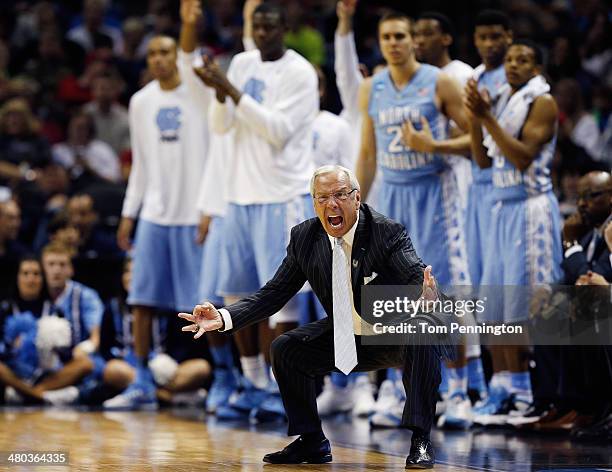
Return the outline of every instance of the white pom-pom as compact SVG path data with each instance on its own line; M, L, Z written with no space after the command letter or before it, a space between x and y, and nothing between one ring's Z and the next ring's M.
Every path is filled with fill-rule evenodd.
M71 330L70 323L66 319L55 316L44 316L38 320L38 328L35 342L39 357L39 366L46 370L53 369L59 362L59 358L53 349L64 348L71 346Z
M149 368L157 385L164 386L170 382L174 377L178 369L178 363L170 356L164 353L160 353L153 357L148 363Z

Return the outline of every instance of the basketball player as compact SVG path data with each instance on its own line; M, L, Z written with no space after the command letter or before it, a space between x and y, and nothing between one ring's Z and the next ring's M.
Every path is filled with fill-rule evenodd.
M438 422L438 426L447 426L451 428L465 428L471 426L471 404L468 397L468 387L475 389L483 399L486 394L486 384L480 356L480 343L478 335L466 337L465 355L456 362L449 362L447 366L442 367L442 382L441 387L442 401L438 403L437 412L442 415ZM455 79L464 87L468 79L473 76L473 68L461 61L451 59L449 50L453 42L453 28L451 22L445 15L435 12L426 12L421 14L415 24L413 36L417 60L437 67ZM455 173L461 201L461 224L465 226L464 213L468 191L471 181L471 162L467 157L457 155L446 158ZM443 127L448 134L452 134L454 130L453 124L444 119ZM470 324L474 323L473 315L468 313Z
M473 154L480 167L492 167L494 211L491 220L491 252L497 256L497 264L485 264L482 280L483 285L504 287L504 292L495 298L502 301L502 309L484 311L488 322L522 323L529 318L528 290L520 288L553 283L561 278L561 262L562 258L560 213L557 200L552 190L550 170L556 144L558 109L554 98L549 94L550 86L541 74L542 54L538 46L529 41L516 41L506 52L504 65L508 84L502 88L494 110L485 93L479 92L477 82L471 79L466 86L466 105L471 115L470 128ZM510 371L510 385L505 391L510 400L495 410L493 401L477 410L476 422L484 425L505 422L508 416L519 415L527 410L532 400L532 394L528 362L528 352L525 346L496 346L498 356L493 356L493 371L499 375L501 368L499 359L503 354L504 366Z
M218 289L228 303L257 290L263 282L272 277L283 258L291 227L314 214L308 194L309 177L314 167L312 157L311 125L318 111L317 77L313 67L294 51L284 49L283 40L286 24L284 11L276 5L263 3L255 8L253 15L253 39L258 49L235 55L226 76L215 63L207 61L199 74L202 80L215 91L216 98L211 111L211 127L217 133L234 132L234 154L227 157L226 168L233 179L226 190L229 204L224 225L224 238ZM241 357L241 364L247 381L242 394L234 398L228 408L217 408L217 417L231 419L250 414L253 420L260 420L268 414L285 414L274 382L270 382L263 352L268 352L258 335L257 327L251 327L235 334ZM269 321L276 336L295 326L300 316L295 297Z
M156 36L148 43L147 64L153 80L132 97L129 108L133 163L122 211L122 217L117 235L119 246L125 250L131 249L130 238L137 216L139 219L135 240L133 276L128 301L133 306L134 324L134 344L137 361L135 381L121 394L105 403L112 408L155 408L157 403L152 375L147 365L150 343L152 314L156 308L179 310L196 302L202 248L196 243L199 221L196 200L202 177L208 140L206 115L200 110L208 108L213 95L202 84L192 69L193 53L196 43L195 21L198 15L197 5L181 2L182 25L179 52L174 39L166 36Z

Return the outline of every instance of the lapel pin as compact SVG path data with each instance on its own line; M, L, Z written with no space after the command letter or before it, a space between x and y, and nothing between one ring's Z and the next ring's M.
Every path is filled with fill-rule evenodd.
M354 259L353 258L352 264L355 269L358 265L358 260Z

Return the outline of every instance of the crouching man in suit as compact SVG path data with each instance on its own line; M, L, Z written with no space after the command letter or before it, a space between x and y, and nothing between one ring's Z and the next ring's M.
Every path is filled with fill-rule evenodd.
M365 280L371 280L375 272L378 284L415 286L424 300L437 300L438 292L430 267L426 267L416 253L404 227L361 203L359 184L352 172L342 166L325 166L316 170L311 179L311 193L318 218L309 219L293 228L286 256L273 278L255 294L219 310L207 302L194 308L193 314L183 313L178 315L194 324L183 327L183 331L193 331L198 339L204 332L216 330L231 333L269 317L278 311L308 281L328 314L327 318L307 324L286 333L275 339L271 347L272 365L288 417L288 434L300 437L281 451L268 454L263 458L264 462L280 464L323 463L332 461L330 444L323 433L316 403L315 379L337 369L346 374L352 371L367 371L393 367L403 367L403 380L407 394L403 415L403 425L413 431L411 448L406 463L406 468L431 468L434 464L434 453L429 434L434 417L437 390L440 382L440 358L446 350L443 346L420 342L403 345L374 345L370 342L362 342L368 333L366 320L361 318L361 292Z

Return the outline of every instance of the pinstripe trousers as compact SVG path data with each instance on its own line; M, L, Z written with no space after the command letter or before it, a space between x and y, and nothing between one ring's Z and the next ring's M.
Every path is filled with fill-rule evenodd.
M271 345L271 362L288 418L288 432L290 436L320 431L321 425L316 403L316 378L337 370L334 365L333 330L329 329L317 337L291 335L291 331L276 338ZM403 381L407 397L403 412L402 425L410 429L419 429L429 432L434 419L437 390L441 380L440 367L440 355L435 346L425 345L363 345L360 336L356 336L358 364L353 371L370 371L393 367L403 367Z

